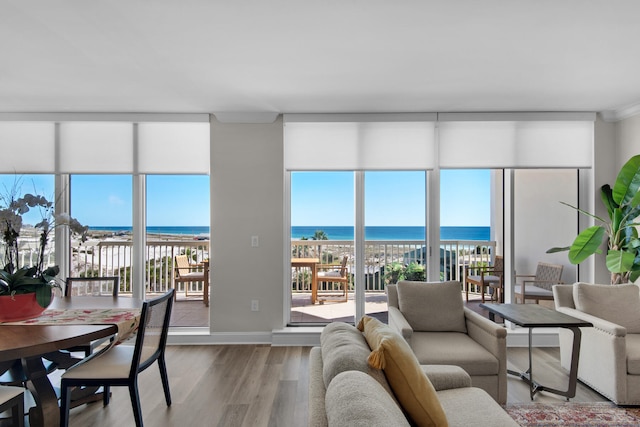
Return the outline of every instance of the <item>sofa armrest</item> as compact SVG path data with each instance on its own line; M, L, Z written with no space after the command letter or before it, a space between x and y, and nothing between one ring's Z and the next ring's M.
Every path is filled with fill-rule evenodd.
M388 309L388 314L389 326L395 330L410 344L413 330L406 319L397 307L389 306Z
M592 323L594 328L601 331L616 337L625 337L627 333L626 328L622 326L597 317L573 308L563 307L558 307L557 310L558 311L581 320Z
M467 372L459 366L447 365L421 365L422 370L426 374L436 391L460 388L471 387L471 378Z
M323 370L322 353L320 347L315 347L311 349L309 359L309 393L308 416L308 427L324 427L328 426L328 422L326 414L325 401L326 390L323 378Z
M557 310L561 307L571 308L575 308L573 297L573 285L561 285L557 284L557 285L552 286L552 290L554 297L554 303Z

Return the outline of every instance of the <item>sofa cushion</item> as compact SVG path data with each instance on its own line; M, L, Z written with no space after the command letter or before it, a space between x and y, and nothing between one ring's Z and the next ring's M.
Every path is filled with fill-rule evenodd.
M496 403L488 393L481 389L473 387L453 389L438 392L438 396L446 414L448 419L449 427L487 426L496 427L517 427L518 425L507 413L501 406Z
M616 285L603 285L583 283L574 283L573 295L576 308L581 311L619 325L625 327L628 333L640 333L640 289L636 284Z
M493 375L499 375L499 360L481 345L466 334L457 332L422 332L412 336L411 346L420 364L425 365L433 364L442 365L455 365L464 369L471 376Z
M447 426L447 420L434 388L430 381L422 370L414 354L406 341L387 325L372 317L365 316L359 321L358 329L362 330L369 345L373 350L368 360L370 365L383 370L396 398L403 409L417 426Z
M381 384L390 393L392 393L384 375L381 371L372 368L367 364L367 359L371 352L370 348L362 333L355 326L342 322L333 322L324 327L320 336L323 366L323 382L327 388L335 376L344 371L357 370L368 374Z
M640 334L627 334L625 338L626 344L627 366L627 373L631 375L640 375Z
M398 301L399 309L413 329L417 331L444 331L467 332L460 283L456 281L431 283L423 282L402 281L397 284Z
M410 426L402 411L389 394L385 392L378 382L368 375L358 371L348 371L337 374L327 389L325 399L326 414L329 426L358 426L367 427Z

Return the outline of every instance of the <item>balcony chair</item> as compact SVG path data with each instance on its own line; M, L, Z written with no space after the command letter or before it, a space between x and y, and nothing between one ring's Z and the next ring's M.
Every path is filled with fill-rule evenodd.
M103 402L104 406L109 404L111 386L128 386L136 427L143 427L143 421L138 388L138 374L146 369L157 361L166 402L170 407L171 399L165 360L165 348L175 290L171 289L162 296L143 302L140 323L136 338L135 346L119 345L107 348L100 352L95 353L67 370L61 377L61 426L68 427L71 398L71 388L81 386L103 386Z
M24 427L24 388L18 387L0 386L0 413L11 410L11 418L10 416L11 423L7 425L18 427Z
M507 397L507 381L506 328L464 307L461 292L461 283L456 281L442 282L432 282L401 281L396 285L387 285L389 326L396 330L409 344L421 365L455 365L461 367L470 375L473 386L484 389L500 404L505 404Z
M184 283L185 297L188 297L188 289L190 283L203 282L203 299L205 306L209 307L209 286L207 266L203 263L191 264L187 255L176 255L175 260L176 268L175 266L174 288L177 287L177 283Z
M339 283L343 291L341 295L319 294L317 299L321 305L326 301L346 302L348 299L349 277L347 266L348 256L344 256L340 265L320 264L316 265L317 271L317 286L319 287L321 283Z
M65 297L82 296L101 296L117 298L118 296L120 280L119 276L105 276L101 277L71 277L67 278L65 288ZM113 336L96 340L84 345L66 349L69 352L84 352L85 356L91 355L95 350L108 341L113 341Z
M613 285L601 285L582 283L553 286L555 310L591 323L593 327L580 328L581 334L579 361L577 374L579 380L618 405L640 406L640 289L636 284ZM573 348L573 333L567 329L559 328L560 363L563 368L569 370Z
M495 295L497 302L504 302L504 285L503 281L504 265L504 261L502 256L496 256L492 266L483 266L473 265L465 266L464 271L465 294L467 303L469 300L469 285L479 286L482 302L485 303L485 291L488 287L492 291L492 300Z
M562 284L561 278L562 276L563 266L561 265L539 262L537 266L535 275L516 275L516 282L519 278L523 278L522 283L514 285L514 302L518 303L518 298L522 304L528 300L534 300L537 304L541 300L546 300L551 301L554 299L552 289L553 285Z

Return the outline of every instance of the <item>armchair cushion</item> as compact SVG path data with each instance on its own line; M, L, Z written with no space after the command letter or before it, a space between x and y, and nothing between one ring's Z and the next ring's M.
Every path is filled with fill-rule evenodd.
M467 332L460 283L455 281L431 283L423 282L401 281L397 284L398 302L399 309L413 329L415 331Z
M382 369L398 401L416 426L447 426L447 419L433 386L423 371L407 342L387 325L372 317L364 316L360 321L358 329L362 330L367 341L372 350L371 354L368 359L370 365L376 368Z
M631 375L640 375L640 334L627 334L626 337L627 368L627 373Z
M640 288L636 285L632 284L624 285L602 285L582 283L574 283L573 293L576 309L627 328L627 333L640 333Z

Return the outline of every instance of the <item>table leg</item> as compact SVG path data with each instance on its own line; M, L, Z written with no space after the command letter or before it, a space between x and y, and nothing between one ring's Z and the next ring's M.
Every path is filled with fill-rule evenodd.
M22 359L23 368L28 379L27 386L33 397L37 405L29 409L29 425L32 427L58 426L60 421L60 410L56 393L49 379L41 357L40 356Z
M318 265L314 264L311 266L312 278L312 287L311 304L315 304L317 300L318 281L317 283L317 266Z

